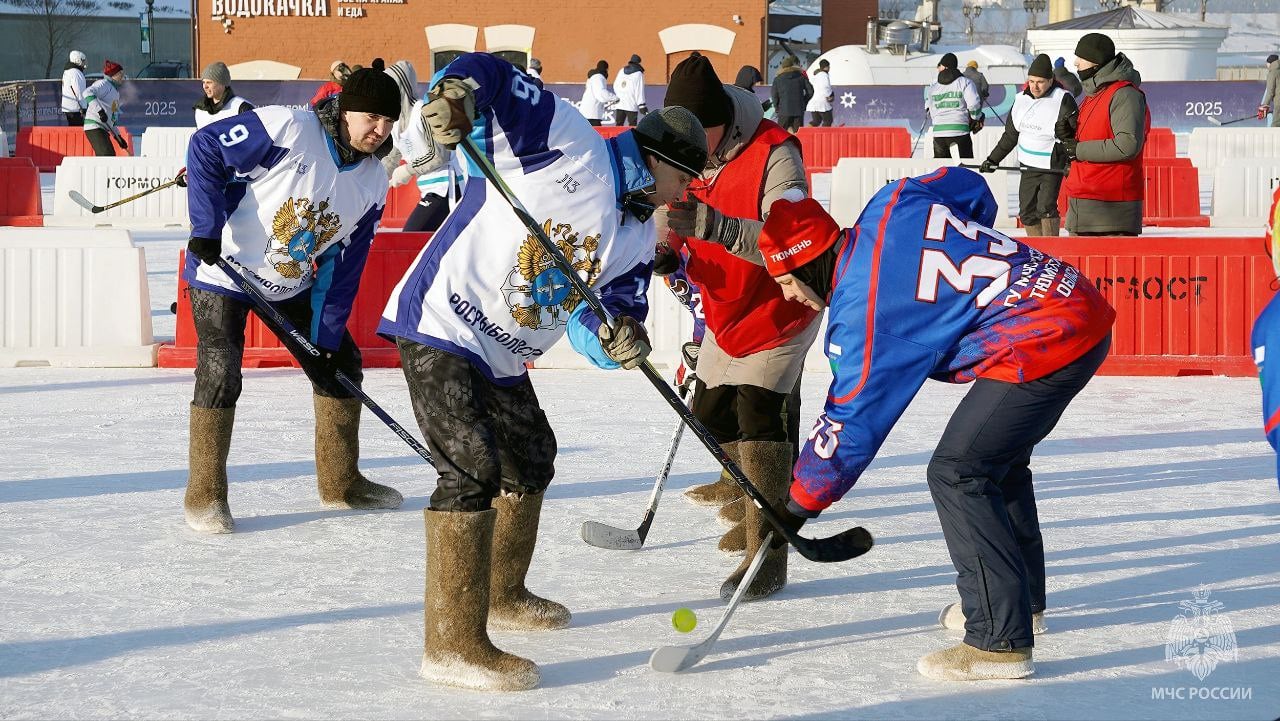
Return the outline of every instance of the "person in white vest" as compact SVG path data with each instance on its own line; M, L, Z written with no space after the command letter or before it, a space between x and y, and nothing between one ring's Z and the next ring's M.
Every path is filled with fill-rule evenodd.
M211 123L224 118L253 110L254 105L240 96L236 95L231 87L231 76L228 68L222 61L215 61L207 66L201 74L203 97L193 106L196 129L202 128Z
M620 99L609 88L607 83L608 63L604 60L599 60L595 67L588 71L586 84L579 108L580 112L586 117L591 125L596 126L601 125L606 111L618 103Z
M1058 236L1060 227L1060 216L1058 206L1059 191L1064 177L1061 171L1068 166L1068 155L1059 141L1073 135L1069 120L1078 110L1074 97L1054 80L1054 68L1048 56L1040 53L1029 67L1026 88L1016 96L1000 140L980 166L980 172L990 173L1016 146L1020 163L1023 167L1019 188L1020 216L1029 236Z
M806 110L810 113L810 125L814 127L831 127L833 118L833 107L834 95L829 73L830 65L828 60L824 59L819 61L817 70L811 75L810 80L814 91L813 96L808 103Z
M645 84L644 71L639 54L632 54L628 63L618 74L613 85L614 91L618 98L618 103L615 110L615 124L619 126L634 126L642 115L648 112L645 95Z
M87 61L86 55L78 50L72 50L69 55L69 60L65 67L62 78L61 110L66 117L68 126L82 126L84 121L86 81L84 71Z

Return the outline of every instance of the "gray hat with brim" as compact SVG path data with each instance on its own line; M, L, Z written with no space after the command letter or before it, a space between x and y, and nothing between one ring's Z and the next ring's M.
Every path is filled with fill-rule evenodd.
M698 119L690 110L677 106L668 106L647 114L639 122L633 132L636 140L642 151L651 154L660 160L693 176L699 176L707 165L708 149L705 131Z

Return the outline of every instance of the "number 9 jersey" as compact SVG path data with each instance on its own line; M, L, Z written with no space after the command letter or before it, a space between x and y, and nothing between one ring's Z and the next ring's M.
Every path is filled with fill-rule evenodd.
M1011 383L1032 381L1060 369L1090 350L1109 333L1116 314L1098 290L1072 266L991 229L997 205L981 177L965 169L943 168L930 175L903 179L882 189L869 202L853 228L844 230L845 242L836 261L829 307L826 349L835 376L824 408L796 465L790 498L803 509L816 513L840 498L854 485L926 378L961 384L981 377Z

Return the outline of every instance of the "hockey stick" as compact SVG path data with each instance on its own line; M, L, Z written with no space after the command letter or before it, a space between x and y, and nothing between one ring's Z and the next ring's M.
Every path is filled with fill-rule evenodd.
M142 192L108 204L103 206L99 206L94 204L77 191L73 190L68 192L70 199L78 205L95 214L120 206L175 185L185 184L184 173L180 173L172 180Z
M297 330L279 310L274 307L266 296L224 258L219 257L216 264L239 288L249 296L255 308L275 325L277 332L285 340L292 340L297 347L313 358L319 358L322 352ZM386 425L428 463L434 465L434 461L429 451L398 423L392 418L341 370L335 370L335 379L349 392L366 406Z
M650 665L653 670L668 673L676 673L687 669L697 664L709 653L745 594L745 590L751 585L770 549L773 532L769 532L753 558L743 578L716 626L705 640L692 646L663 646L654 650L650 659Z
M993 114L999 119L1001 126L1005 125L1006 121L994 107L990 105L986 97L982 97L981 100L982 104L985 108L990 109Z
M926 108L926 117L923 123L920 131L917 135L912 147L911 151L908 157L914 157L914 153L916 152L919 143L925 133L925 129L931 125L931 115Z
M637 550L642 548L656 513L659 501L679 447L684 428L684 421L679 421L673 435L665 462L655 480L648 505L639 527L633 530L622 529L594 521L587 521L583 523L580 531L582 539L590 545L610 550ZM682 401L687 396L687 386L681 386L680 397Z
M1217 117L1211 116L1207 116L1207 121L1215 125L1223 126L1258 118L1255 113L1228 121L1220 121Z
M871 536L863 527L854 527L834 536L820 539L809 539L787 529L770 503L748 479L710 433L662 378L647 359L639 367L644 375L757 507L763 516L807 559L822 562L838 562L852 559L869 551L874 544ZM558 269L603 323L610 323L612 319L598 298L572 268L559 249L550 239L501 178L487 157L480 152L469 137L463 137L459 146L510 206L532 237L536 239Z
M1020 172L1028 170L1050 174L1061 175L1065 175L1067 171L1059 169L1045 169L1024 165L1017 166L995 166L995 170L1014 172ZM981 165L959 163L957 167L972 169L980 169Z

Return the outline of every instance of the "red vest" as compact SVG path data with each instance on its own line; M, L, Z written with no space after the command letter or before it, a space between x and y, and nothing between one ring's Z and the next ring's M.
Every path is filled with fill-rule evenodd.
M741 357L780 346L807 326L818 313L801 304L785 300L778 285L763 267L734 256L718 243L687 237L683 242L688 251L687 275L701 289L706 325L713 333L717 344L732 357ZM744 151L722 168L709 185L699 181L690 186L690 194L728 216L756 220L761 220L760 203L768 158L773 148L785 142L795 142L794 137L772 121L764 119Z
M1072 162L1065 186L1068 197L1107 201L1143 201L1145 192L1143 166L1145 139L1143 149L1138 155L1126 161L1102 163L1079 161ZM1084 98L1079 111L1079 123L1076 136L1079 142L1113 139L1114 135L1110 115L1110 104L1115 92L1124 87L1132 87L1142 93L1127 80L1110 83L1101 93ZM1150 114L1147 108L1144 121L1144 140L1150 130Z

